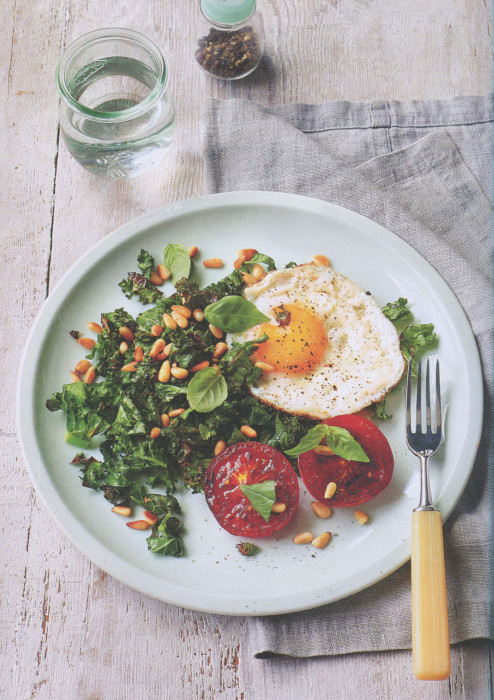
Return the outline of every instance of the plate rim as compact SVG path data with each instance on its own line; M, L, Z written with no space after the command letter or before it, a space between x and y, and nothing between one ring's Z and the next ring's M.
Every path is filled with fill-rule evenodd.
M473 468L482 432L483 398L483 381L478 347L466 314L453 291L438 272L418 251L392 231L363 215L335 204L312 197L279 192L261 191L236 191L188 198L153 210L128 221L91 246L62 276L41 306L33 322L20 358L17 384L16 423L23 461L37 493L65 535L89 560L112 576L135 590L167 603L203 612L236 616L258 616L283 614L316 608L350 596L373 585L398 569L410 558L409 538L393 549L394 564L366 579L364 584L354 583L350 590L335 591L317 601L291 603L281 604L274 610L268 605L239 611L237 603L220 604L217 597L202 593L202 600L197 602L197 592L167 581L168 591L153 590L154 576L127 562L123 563L118 554L111 552L78 521L51 482L49 474L45 474L47 484L41 484L39 467L42 460L34 429L26 432L25 424L21 430L21 419L28 408L29 428L34 428L34 380L37 364L32 359L34 340L45 315L61 304L57 297L71 278L68 293L94 264L94 252L99 253L95 260L155 225L191 212L237 205L287 206L301 211L311 209L310 213L337 214L351 224L365 223L366 235L385 237L397 248L407 255L415 268L417 262L428 274L432 273L439 287L454 298L459 318L454 318L467 332L470 365L469 378L476 389L478 417L470 442L473 446L468 468L464 469L462 483L442 519L447 520L461 498ZM126 569L140 573L138 577L133 579L124 573ZM359 570L359 577L370 567ZM345 582L355 578L354 574L346 578ZM117 569L124 566L124 572ZM42 346L37 340L36 347Z

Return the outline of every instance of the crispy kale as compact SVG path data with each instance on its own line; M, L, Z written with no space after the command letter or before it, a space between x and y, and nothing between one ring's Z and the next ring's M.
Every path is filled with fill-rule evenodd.
M135 272L129 272L127 278L122 280L119 285L126 297L130 300L133 296L137 296L140 302L144 304L155 303L163 296L163 293L144 276L146 275Z

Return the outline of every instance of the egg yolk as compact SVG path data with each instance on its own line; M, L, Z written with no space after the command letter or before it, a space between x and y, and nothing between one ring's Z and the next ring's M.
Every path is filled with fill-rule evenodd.
M273 309L273 315L278 314L285 319L281 323L289 322L285 325L275 325L267 323L260 326L258 338L265 333L270 337L266 342L262 343L252 357L254 362L263 361L273 366L275 371L291 374L308 374L322 362L328 343L327 336L321 321L315 312L309 307L296 304L287 304Z

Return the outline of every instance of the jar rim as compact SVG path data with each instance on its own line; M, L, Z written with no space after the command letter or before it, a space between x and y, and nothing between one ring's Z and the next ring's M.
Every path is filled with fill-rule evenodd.
M168 86L169 78L168 62L164 53L156 43L141 33L134 30L122 28L104 28L84 34L69 45L63 53L57 65L56 72L56 81L57 89L62 99L75 111L96 121L109 122L121 122L133 119L145 113L163 94ZM109 40L129 41L148 51L157 62L159 75L155 85L147 96L137 104L126 109L109 112L102 111L84 106L72 96L66 82L65 73L71 61L80 53L90 47Z
M249 16L242 20L237 22L231 23L222 23L215 20L208 16L205 12L203 8L201 2L200 7L200 11L202 15L207 22L212 24L216 27L226 30L234 30L239 28L246 23L250 21L256 12L256 7Z

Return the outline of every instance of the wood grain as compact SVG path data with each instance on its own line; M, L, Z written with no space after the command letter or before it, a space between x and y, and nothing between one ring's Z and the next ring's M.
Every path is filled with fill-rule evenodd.
M193 50L197 3L178 0L125 3L115 0L4 0L0 7L3 30L0 38L2 107L1 151L2 285L0 440L3 458L0 486L3 521L0 638L3 671L0 675L0 698L10 700L19 698L96 700L157 697L171 700L297 698L344 700L364 695L367 699L450 698L470 700L490 696L489 645L481 640L453 647L451 680L424 684L413 678L409 651L304 660L257 661L252 656L245 621L196 613L161 604L127 588L91 564L66 539L32 491L17 445L14 412L16 370L27 333L46 295L65 272L92 244L126 221L159 206L204 193L200 130L200 105L206 96L247 98L268 104L339 99L415 99L484 93L492 88L491 20L489 3L469 0L394 0L260 0L267 38L263 66L245 81L229 85L203 75L194 63ZM54 69L63 47L85 32L103 26L123 26L139 30L161 43L170 60L172 89L177 109L176 138L163 167L141 179L121 183L105 183L90 176L71 159L59 137Z

